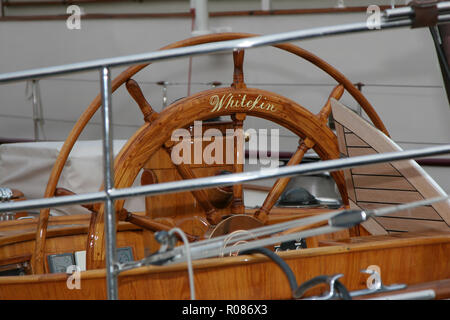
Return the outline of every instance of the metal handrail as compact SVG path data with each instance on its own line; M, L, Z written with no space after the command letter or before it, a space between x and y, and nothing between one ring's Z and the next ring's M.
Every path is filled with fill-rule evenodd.
M104 201L108 198L115 200L141 196L152 196L160 194L164 194L173 193L225 186L229 186L246 182L255 181L273 178L288 177L305 174L314 174L324 172L330 172L350 168L372 164L418 158L425 156L432 156L450 153L450 143L446 145L410 150L383 153L322 161L296 165L273 168L268 168L260 170L238 173L232 173L225 175L182 180L117 189L109 188L109 192L103 191L85 193L67 196L62 196L50 198L33 199L13 202L0 203L0 212L27 210L64 206L76 204L84 204Z
M111 58L93 60L89 61L36 69L8 73L0 75L0 83L7 83L29 79L44 78L69 73L75 73L96 70L105 67L119 67L137 64L154 62L190 56L196 56L204 54L219 53L230 52L237 49L246 49L282 43L296 40L313 38L319 36L325 36L351 32L360 32L370 30L365 22L329 27L322 27L304 30L299 30L277 34L260 36L242 39L215 42L152 52ZM411 25L412 20L408 18L404 20L382 23L382 29L403 27Z
M390 21L385 12L380 22L379 29L370 27L367 22L355 23L340 25L320 27L303 30L298 30L270 35L258 36L249 38L216 42L152 52L111 58L107 58L43 68L0 74L0 83L5 83L19 81L29 79L40 79L61 74L82 72L100 69L106 67L111 68L171 59L215 53L228 52L238 49L247 49L277 44L290 41L335 35L345 33L350 33L381 30L411 26L413 21L409 12L399 14L395 15L396 19ZM442 23L450 21L450 14L440 14L438 17L438 23ZM447 12L450 6L450 1L440 3L439 12ZM397 9L390 9L391 14L405 9L399 8Z
M49 207L57 205L105 201L105 215L107 293L108 299L118 299L118 288L117 275L114 271L117 262L115 256L116 249L115 236L115 219L114 200L118 198L187 190L195 184L188 180L154 185L120 189L114 189L113 166L112 130L111 79L110 68L115 67L173 59L188 56L194 56L222 52L229 52L239 49L246 49L282 43L297 40L341 34L368 31L373 31L411 26L413 22L413 16L402 8L397 9L390 9L391 15L395 15L395 19L390 19L385 10L379 25L374 29L365 22L315 28L262 36L204 44L161 51L96 60L16 72L0 74L0 83L7 83L31 79L39 79L63 74L99 70L102 96L103 146L104 181L105 191L74 196L28 200L18 205L22 205L26 208ZM215 177L196 179L196 188L204 188L207 184L211 187L221 185L229 185L243 181L247 181L299 174L306 165L301 166L267 169L258 173L245 173ZM437 147L420 150L365 156L360 159L368 163L391 161L395 158L404 159L435 154L446 153L450 151L450 145L442 147ZM327 171L356 165L355 159L339 159L324 162L322 169ZM450 21L450 14L445 14L450 6L450 1L439 3L438 10L438 23ZM0 204L0 211L15 210L17 203L11 204Z

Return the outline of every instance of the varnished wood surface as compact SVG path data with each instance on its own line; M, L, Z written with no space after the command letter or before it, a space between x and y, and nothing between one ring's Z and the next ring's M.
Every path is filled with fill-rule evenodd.
M212 204L208 197L207 191L203 189L195 190L191 191L191 193L204 212L208 221L212 224L217 224L220 220L221 217ZM181 163L175 166L180 177L184 180L197 178L188 164ZM170 154L172 147L165 150Z
M168 195L161 195L146 197L146 211L148 216L153 218L164 217L170 217L180 219L197 215L205 215L205 211L210 212L218 211L219 216L230 211L225 209L229 206L232 196L232 192L226 188L213 188L191 192L185 192ZM146 163L144 167L144 173L142 177L142 184L157 183L166 182L183 179L191 179L197 177L215 176L223 171L233 172L233 165L229 164L212 163L207 165L203 162L199 164L194 162L194 145L191 145L189 164L174 165L171 160L170 153L161 149L156 151L154 155ZM227 129L232 129L234 124L230 121L215 121L213 122L203 122L201 130L205 132L210 129L218 130L225 136ZM198 134L190 125L189 128L192 139L201 139L201 137L195 137L194 134ZM202 153L209 142L202 139L196 142L201 142L201 149ZM226 143L222 141L224 156L226 153ZM216 137L213 139L220 139L220 137Z
M233 154L234 158L233 165L233 172L238 173L242 173L244 170L244 163L245 159L244 157L245 149L244 142L245 140L243 130L243 124L246 117L246 113L235 113L231 115L233 123L233 127L235 134L233 138L234 139L233 148L234 146ZM231 207L231 212L234 214L244 214L245 211L243 195L243 189L242 184L236 184L232 186L233 196ZM242 68L243 58L243 51L233 55L235 59L235 68L233 82L232 86L235 88L247 88L243 82L243 72Z
M146 211L149 217L155 218L162 217L168 217L180 219L196 215L204 215L204 212L191 192L181 192L174 195L162 195L146 197ZM229 204L232 194L229 192L223 191L216 189L204 190L210 200L215 206L217 210L221 215L230 213ZM181 179L179 172L175 169L152 169L152 173L159 183L173 181ZM192 170L196 177L201 177L212 176L220 169L214 168L193 168Z
M344 170L344 174L349 198L353 207L369 210L399 204L412 202L430 198L445 196L445 193L414 160L407 160L366 166ZM335 120L339 146L339 150L343 156L349 157L387 152L402 151L395 143L382 133L352 111L334 99L332 102L333 116ZM441 230L445 231L450 229L450 200L435 203L429 206L423 206L408 210L401 211L381 217L373 217L371 223L364 223L371 233L376 234L388 232L397 232L431 230Z
M0 222L0 233L5 232L9 232L13 230L17 230L22 233L24 229L36 230L38 223L38 219L36 218L34 219L12 220L8 221L4 221ZM53 216L49 218L50 225L70 225L74 224L76 225L80 224L85 225L89 224L90 216L89 214L76 214L78 215L57 216Z
M222 163L222 158L218 163L215 161L207 161L203 159L199 162L195 153L199 153L204 154L205 149L209 143L203 136L195 136L212 130L222 135L211 137L218 146L222 145L221 152L222 155L226 155L227 151L226 142L225 138L227 129L233 128L233 122L225 121L216 121L202 124L200 132L196 132L195 124L190 126L190 135L194 143L189 145L190 156L187 162L182 162L178 164L174 164L171 158L176 143L171 140L164 142L165 155L158 150L154 156L146 163L145 170L153 169L161 172L162 179L158 179L158 175L153 170L154 180L159 181L171 181L166 179L169 174L168 170L160 171L163 168L171 168L175 167L177 172L181 179L193 179L201 177L218 175L221 171L228 171L233 172L233 166ZM172 204L178 196L182 202L182 212L186 211L186 208L191 208L194 214L203 214L211 224L216 224L220 222L222 214L218 208L223 208L227 206L233 195L220 188L196 190L190 192L195 199L195 203L193 209L190 201L186 201L185 196L177 194L173 194L169 196ZM147 197L147 211L149 215L157 216L161 210L168 212L157 205L151 205L151 202L160 202L167 203L165 199L170 199L164 195L153 197ZM202 168L202 176L197 176L194 171L197 168ZM181 212L172 207L172 215L175 213L179 218ZM210 156L215 157L219 150L214 150ZM197 143L202 148L196 148Z
M255 217L263 221L267 221L267 216L281 195L284 191L290 180L290 177L284 177L276 180L276 181L263 203L260 209L255 213ZM328 100L316 116L318 117L319 121L325 124L328 122L328 118L331 112L331 98L340 99L344 92L344 88L341 84L332 89L332 91L329 96ZM296 151L288 161L287 166L297 165L302 161L306 152L313 147L315 143L310 137L300 141ZM346 202L346 194L343 195L344 202Z
M267 221L267 217L276 202L284 191L290 180L290 177L285 177L276 180L276 181L269 193L266 197L260 209L254 215L263 222ZM297 165L301 162L306 152L314 146L315 142L311 138L307 137L306 139L299 141L299 145L296 151L288 161L287 166ZM331 98L339 99L345 91L343 85L339 85L334 88L324 106L317 115L318 119L323 123L326 124L331 111ZM346 200L346 195L342 195L345 202Z
M343 245L283 252L279 254L293 270L299 284L318 275L344 273L344 277L340 279L349 290L365 289L367 275L360 273L360 269L365 269L372 264L380 267L384 284L403 283L410 285L450 278L450 262L448 258L450 247L450 233L415 237L381 239L364 243ZM197 299L290 299L291 295L287 279L277 265L264 256L257 255L207 259L194 262L194 278ZM0 299L106 299L105 280L105 269L81 272L81 289L69 290L66 285L68 275L62 274L34 275L15 277L0 277ZM124 272L119 277L119 299L190 299L186 263L169 266L148 266Z
M255 213L255 217L263 221L266 221L268 215L278 199L284 191L290 180L290 177L278 178L269 193L266 197L260 209ZM300 163L308 149L312 147L314 143L308 138L304 141L300 140L299 145L295 153L290 159L287 164L289 166L296 165Z
M86 241L88 225L76 227L72 226L59 229L49 229L46 248L45 257L51 254L72 253L79 251L84 251L86 248ZM1 238L0 249L0 265L7 265L11 259L24 256L31 256L34 248L34 230L22 234ZM134 225L127 223L121 223L118 225L117 242L117 247L125 247L129 246L133 247L133 252L136 259L144 258L145 246L143 243L143 239L141 235L142 231ZM44 260L45 272L48 272L47 258Z
M151 122L156 119L158 115L153 109L146 99L145 98L143 93L140 87L136 81L132 79L130 79L126 82L126 86L127 90L134 100L135 100L139 107L144 117L144 121L147 122Z
M335 241L320 241L321 246L345 245L352 244L367 244L391 241L397 239L408 240L419 238L427 238L438 236L446 235L450 235L450 231L442 231L438 232L432 231L422 231L420 232L396 233L380 235L374 235L355 237L343 239Z

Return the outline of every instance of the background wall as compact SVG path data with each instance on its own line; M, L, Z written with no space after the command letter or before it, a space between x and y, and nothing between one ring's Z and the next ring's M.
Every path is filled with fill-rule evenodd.
M342 72L352 81L364 83L363 92L378 112L394 140L406 149L417 148L450 142L450 110L431 36L427 29L399 29L337 36L294 42L300 46L309 50L325 60ZM190 17L148 19L81 19L81 30L68 30L65 20L41 21L0 21L0 73L152 51L171 43L191 36L192 21ZM336 83L333 79L306 62L274 48L248 49L245 56L244 72L247 85L275 92L294 100L314 112L318 112ZM134 77L140 84L148 100L158 112L162 107L162 87L156 82L169 81L167 94L169 103L187 95L190 80L190 94L209 88L212 81L220 81L225 87L232 82L232 54L216 54L209 56L192 58L192 78L188 78L189 58L154 64ZM99 91L98 72L89 72L40 80L41 97L45 121L44 126L45 139L64 140L79 116ZM366 21L366 13L340 13L269 16L214 17L209 19L209 31L214 32L242 32L269 34L321 26ZM34 138L32 104L25 94L26 82L0 85L0 138ZM128 139L142 123L140 111L123 87L113 97L114 136L118 139ZM150 1L138 3L81 6L85 13L108 12L189 12L189 1ZM260 9L260 1L209 1L210 11L254 10ZM320 7L333 7L337 1L272 1L273 9ZM65 13L65 7L39 8L8 8L4 11L8 16L47 13ZM84 140L102 139L99 114L81 135ZM281 129L281 151L294 151L298 140L287 130ZM442 178L442 172L432 168L430 172L446 190L450 190L450 174ZM245 123L247 128L276 128L265 120L251 119ZM385 4L391 1L345 1L353 5ZM356 110L358 105L347 93L341 100ZM125 68L115 68L112 75L117 75Z

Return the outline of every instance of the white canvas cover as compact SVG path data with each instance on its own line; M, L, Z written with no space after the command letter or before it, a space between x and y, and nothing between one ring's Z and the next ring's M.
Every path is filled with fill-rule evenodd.
M35 142L4 144L0 145L0 186L21 190L27 199L35 199L43 197L52 168L63 145L63 141L49 142ZM78 194L99 191L103 181L102 140L93 140L91 141L78 141L71 152L59 180L58 187L65 188ZM51 209L51 215L62 215L88 213L90 212L80 206L70 206ZM144 211L144 199L137 198L127 201L126 208L131 211ZM120 151L126 140L114 140L113 148L115 156ZM140 181L139 175L136 181Z

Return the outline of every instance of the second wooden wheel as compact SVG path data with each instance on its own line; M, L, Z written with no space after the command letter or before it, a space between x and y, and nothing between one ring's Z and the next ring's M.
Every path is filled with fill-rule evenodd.
M376 127L387 133L384 126L368 101L345 76L321 59L305 50L290 44L283 44L276 47L294 54L312 63L330 75L338 82L321 111L315 115L297 103L275 93L255 88L249 88L245 85L243 69L244 51L234 52L234 75L231 87L210 89L179 100L156 114L145 99L136 82L130 78L147 65L134 66L126 70L112 82L113 91L124 84L141 109L144 117L145 123L129 140L115 159L115 188L122 188L131 186L138 174L156 153L170 154L178 145L170 141L174 131L188 128L198 121L202 121L223 116L231 116L231 125L235 130L243 127L246 117L251 116L269 120L291 131L299 137L299 145L288 165L298 164L308 149L313 149L323 160L339 158L339 153L336 136L326 125L330 109L330 98L339 99L346 89L363 108ZM95 209L96 213L91 220L87 250L87 268L92 269L104 266L105 257L104 244L104 205L97 205ZM50 177L45 196L49 197L54 195L59 177L70 150L86 124L100 105L101 101L99 95L89 107L77 123L63 147ZM42 263L45 249L45 239L48 220L48 210L42 210L36 237L36 247L33 264L36 273L43 273ZM191 193L200 205L209 224L218 224L225 213L218 209L208 192L202 190ZM275 202L288 183L286 179L278 179L261 208L254 213L254 218L265 222ZM254 35L230 33L210 35L189 39L167 46L166 49L203 43L249 37ZM242 200L242 185L236 185L230 190L223 189L225 197L232 193L232 200L229 207L231 214L244 214L244 204ZM198 176L190 166L183 164L177 164L176 169L179 176L184 179L194 178ZM344 201L347 197L342 173L336 172L332 174ZM123 207L125 200L118 200L116 204L116 210L122 218L130 216ZM147 226L162 229L170 228L170 224L159 221L150 221ZM240 172L244 169L242 163L234 162L229 169L233 172ZM242 150L235 149L235 158L242 157ZM133 217L128 220L138 222L139 217Z

